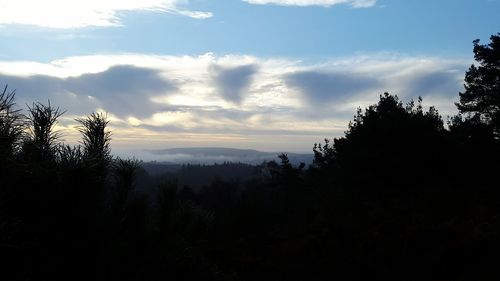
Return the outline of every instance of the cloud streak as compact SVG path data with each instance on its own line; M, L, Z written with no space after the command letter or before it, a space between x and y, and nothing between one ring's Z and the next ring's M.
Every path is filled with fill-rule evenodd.
M212 13L208 12L194 11L182 8L187 1L181 0L143 0L139 1L133 0L48 0L41 1L37 0L4 0L0 2L0 25L18 24L39 26L53 28L79 28L91 26L97 26L101 27L122 25L121 21L121 17L124 12L144 11L177 14L198 19L204 19L212 17Z

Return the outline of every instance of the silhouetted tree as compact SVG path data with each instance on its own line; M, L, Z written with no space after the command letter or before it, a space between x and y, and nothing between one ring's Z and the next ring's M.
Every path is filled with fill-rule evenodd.
M294 183L297 182L302 173L305 166L305 163L300 163L298 167L293 167L293 166L290 161L288 156L286 153L282 153L277 156L279 157L281 161L279 169L276 176L280 177L280 180L285 182L287 186L286 182Z
M446 151L444 143L444 130L443 122L436 109L432 107L426 112L422 111L421 98L416 106L412 100L405 108L399 98L386 93L381 95L378 104L368 107L364 112L359 109L353 121L350 122L344 137L334 140L333 151L327 144L321 151L317 152L315 161L321 165L331 162L335 162L344 178L360 183L359 187L390 186L398 186L418 174L413 183L425 177L430 178L438 174L442 167L440 159Z
M74 119L81 125L77 128L82 135L81 142L82 146L84 163L91 175L89 178L93 180L92 186L97 193L93 195L101 199L98 200L104 200L105 192L104 187L111 168L111 161L112 159L110 145L111 137L111 133L107 128L109 121L104 113L93 113L84 118Z
M460 101L456 104L460 112L471 116L478 115L483 122L492 125L493 129L497 135L500 133L500 34L490 36L491 42L487 45L483 45L479 44L480 40L478 39L473 42L474 46L474 55L475 59L479 64L479 66L472 65L466 73L465 80L465 92L460 93Z
M82 135L82 142L85 158L103 164L107 167L111 159L111 148L110 150L111 132L107 128L109 121L106 115L102 113L93 113L85 118L80 118L75 120L80 124L79 130Z
M314 157L313 162L313 166L314 168L323 169L328 169L328 168L333 166L335 162L334 159L335 159L334 155L335 151L329 139L325 139L323 144L319 143L315 143L313 149Z
M481 45L479 40L473 41L475 58L479 66L472 65L465 75L465 91L459 94L460 100L456 105L460 113L450 119L448 123L454 150L454 163L463 163L454 165L455 169L460 176L455 178L460 186L469 186L473 185L477 188L492 187L496 186L496 172L500 167L498 160L500 152L500 34L491 36L491 42L487 45Z
M38 161L54 161L59 144L57 141L61 135L54 129L57 123L57 119L64 113L58 108L51 107L50 100L47 105L38 102L32 104L32 107L28 106L28 138L24 143L23 151L31 160Z
M15 108L15 104L14 100L15 96L15 90L9 92L6 85L4 89L0 94L0 162L7 157L11 157L19 144L21 140L23 132L23 116L20 112L20 110Z

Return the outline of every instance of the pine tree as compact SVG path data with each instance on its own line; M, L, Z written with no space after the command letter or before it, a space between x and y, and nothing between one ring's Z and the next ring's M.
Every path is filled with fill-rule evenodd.
M480 45L478 40L473 41L475 58L479 65L472 65L466 73L465 80L465 91L460 93L460 101L456 104L461 114L465 114L469 117L475 116L485 123L491 126L497 136L500 134L500 32L496 35L492 35L490 39L492 41L487 45Z

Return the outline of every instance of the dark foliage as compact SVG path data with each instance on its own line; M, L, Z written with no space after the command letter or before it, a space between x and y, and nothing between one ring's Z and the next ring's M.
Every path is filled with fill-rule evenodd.
M110 150L111 132L105 129L109 122L106 115L99 113L92 113L86 118L76 120L80 125L79 130L82 135L82 144L85 157L90 160L107 163L111 160Z
M2 160L12 157L12 156L17 149L23 134L23 122L24 116L20 112L20 110L15 108L15 104L14 100L15 96L15 91L8 91L8 87L6 85L0 96L0 156Z
M399 101L398 97L386 93L381 96L378 104L368 107L364 113L359 109L343 138L335 139L331 152L326 148L322 149L326 152L315 162L326 161L335 162L341 176L357 186L376 189L385 188L402 188L402 186L409 186L407 180L411 179L412 184L419 185L419 188L435 184L444 171L442 160L447 158L449 144L446 144L443 123L436 109L432 107L427 111L423 110L420 98L416 107L412 100L406 107ZM327 159L329 153L330 159Z
M47 105L38 102L28 107L28 134L27 138L23 143L23 152L30 161L40 162L53 161L55 157L58 145L59 133L55 131L55 127L57 124L57 120L63 113L57 108L52 107L49 101Z
M490 36L491 42L487 45L481 45L479 39L474 41L474 49L475 59L479 64L478 66L472 65L466 73L465 80L465 92L460 93L460 102L456 104L461 113L465 113L471 116L477 115L481 121L491 125L498 137L500 133L500 34Z

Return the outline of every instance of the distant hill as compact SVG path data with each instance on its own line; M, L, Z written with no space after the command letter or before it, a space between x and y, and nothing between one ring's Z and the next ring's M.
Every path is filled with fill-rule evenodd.
M281 152L265 152L249 149L241 149L214 147L195 147L193 148L177 148L150 150L146 150L156 161L163 162L161 161L177 164L191 163L192 164L210 164L227 162L253 164L253 165L260 164L265 161L279 160L278 155ZM294 164L299 164L302 162L309 164L312 162L313 154L286 153L289 157L290 161Z

